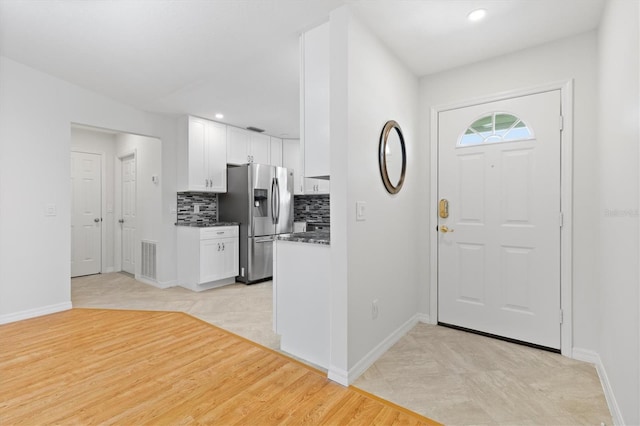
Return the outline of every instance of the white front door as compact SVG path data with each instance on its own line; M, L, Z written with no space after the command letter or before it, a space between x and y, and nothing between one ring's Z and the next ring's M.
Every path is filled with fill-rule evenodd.
M438 197L440 201L438 224L438 322L444 323L555 349L560 349L560 233L561 221L560 198L560 134L561 130L560 90L546 92L440 112L438 118Z
M136 199L137 195L136 174L136 163L135 154L121 159L122 166L121 171L122 175L121 180L122 189L121 191L122 201L122 216L120 220L122 231L122 263L122 270L135 275L136 253L135 247L136 233L136 214L137 206Z
M101 273L101 268L101 155L78 152L71 152L71 277Z

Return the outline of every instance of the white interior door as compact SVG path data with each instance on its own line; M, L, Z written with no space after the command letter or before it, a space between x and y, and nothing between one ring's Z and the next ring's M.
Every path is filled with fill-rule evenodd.
M71 152L71 259L71 277L101 273L101 266L101 159L100 155L78 152Z
M441 112L438 118L438 197L440 201L438 225L438 322L449 324L556 349L560 349L560 233L561 221L560 198L560 137L561 127L560 90L546 92Z
M120 222L122 230L122 247L121 254L122 258L121 263L122 270L135 275L136 253L135 247L136 235L137 206L136 199L137 195L136 174L136 163L135 154L121 159L121 183L122 187L121 191L122 215Z

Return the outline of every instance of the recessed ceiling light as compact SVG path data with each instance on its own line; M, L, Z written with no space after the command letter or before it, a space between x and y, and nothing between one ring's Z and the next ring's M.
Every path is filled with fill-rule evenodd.
M487 13L486 9L476 9L468 14L467 18L469 21L476 22L481 20L485 18Z
M218 114L215 114L215 118L218 119L223 119L224 117L224 115L220 113L216 113Z

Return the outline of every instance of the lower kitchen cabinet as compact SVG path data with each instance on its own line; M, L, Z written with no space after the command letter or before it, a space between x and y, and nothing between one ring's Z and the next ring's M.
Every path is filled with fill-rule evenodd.
M179 285L194 291L201 291L233 283L238 274L239 262L239 249L238 226L219 226L202 228L196 227L178 226L178 280Z
M330 328L330 246L318 244L277 240L274 244L273 308L273 319L274 331L281 336L280 349L303 360L327 369L329 368Z

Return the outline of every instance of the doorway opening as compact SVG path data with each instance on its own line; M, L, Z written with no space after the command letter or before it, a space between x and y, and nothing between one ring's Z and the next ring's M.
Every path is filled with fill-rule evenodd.
M72 211L84 212L91 201L92 222L87 221L90 215L72 214L72 277L121 271L150 284L156 283L141 274L142 240L157 241L162 226L160 177L161 163L161 140L154 138L76 124L71 125L72 173ZM98 163L99 184L88 185L93 180L88 180L85 175L76 176L80 164L85 170L91 163ZM74 267L74 263L81 264L76 259L87 259L96 257L91 269ZM78 228L79 218L85 218L86 223L94 228ZM92 234L80 234L79 229L93 230ZM93 252L87 251L88 242L92 242Z

